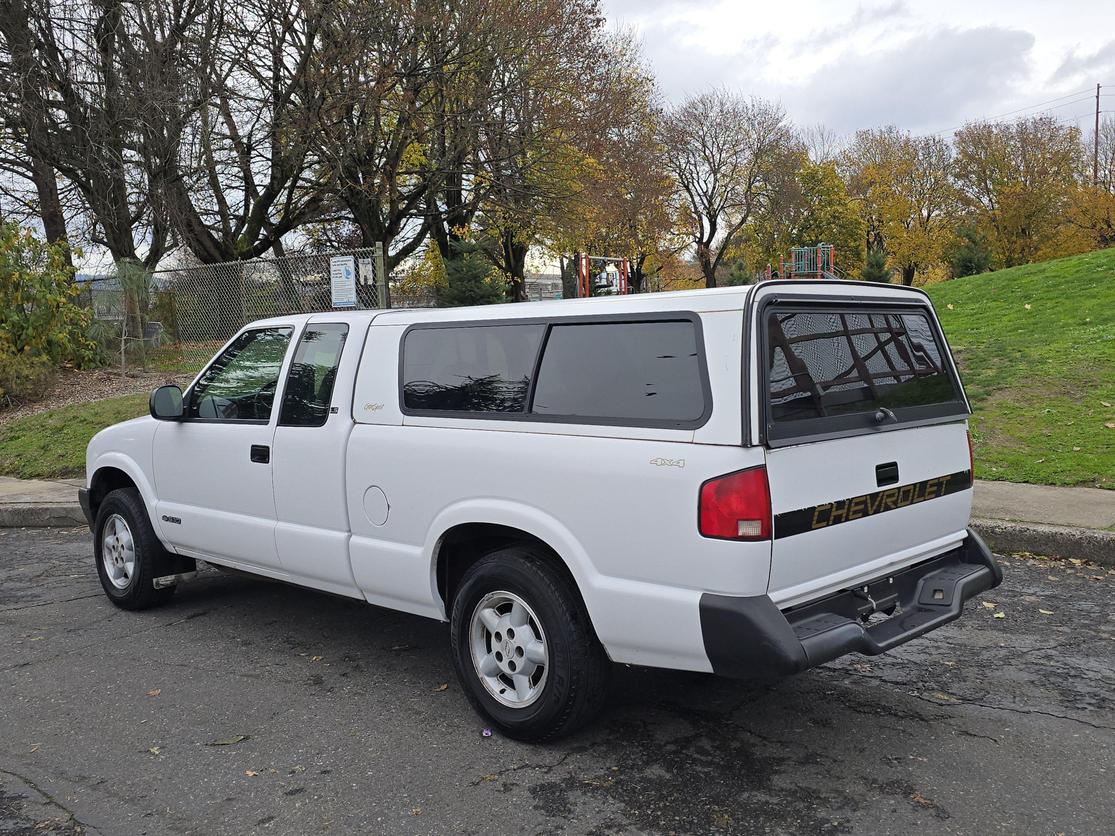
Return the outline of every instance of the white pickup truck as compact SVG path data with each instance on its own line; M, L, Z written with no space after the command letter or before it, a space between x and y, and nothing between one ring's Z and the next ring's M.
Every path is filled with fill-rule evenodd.
M82 502L93 530L96 568L107 596L120 607L137 609L166 601L200 560L449 622L453 657L463 689L477 708L510 736L537 740L567 733L590 718L604 701L612 661L753 678L798 672L849 652L878 654L959 617L964 601L1001 582L1001 571L969 523L972 484L967 401L944 337L925 294L901 287L843 282L772 281L745 288L457 309L332 312L253 322L232 338L186 391L163 386L151 396L151 415L107 428L90 441Z

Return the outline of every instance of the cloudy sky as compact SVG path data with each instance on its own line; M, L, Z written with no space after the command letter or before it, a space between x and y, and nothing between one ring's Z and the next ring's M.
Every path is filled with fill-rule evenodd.
M803 126L821 122L843 135L859 128L892 123L918 133L944 132L973 118L998 116L1025 107L1025 114L1050 108L1050 114L1090 129L1096 83L1108 85L1100 109L1115 113L1115 2L1106 0L821 0L603 0L610 22L636 33L667 97L676 100L715 84L782 101L792 119Z

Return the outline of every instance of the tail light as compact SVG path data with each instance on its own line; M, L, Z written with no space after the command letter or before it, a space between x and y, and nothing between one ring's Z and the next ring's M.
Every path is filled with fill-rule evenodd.
M699 495L699 533L706 537L736 540L766 540L771 538L771 504L767 473L763 465L711 479L702 484Z
M966 431L969 453L969 461L970 467L969 469L970 477L974 482L974 449L972 436L970 431Z

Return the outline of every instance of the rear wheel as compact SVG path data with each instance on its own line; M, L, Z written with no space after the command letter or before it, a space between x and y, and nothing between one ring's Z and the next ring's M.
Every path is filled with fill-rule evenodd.
M489 554L468 569L454 598L451 615L451 632L454 662L461 683L473 706L510 737L539 742L567 734L591 720L606 701L611 665L595 635L581 599L565 576L541 553L529 547L513 546Z
M94 546L96 567L102 587L111 601L121 608L132 610L144 609L167 601L174 594L175 586L156 589L153 584L159 565L165 561L165 550L155 535L140 495L134 488L121 488L113 491L101 502L94 527Z

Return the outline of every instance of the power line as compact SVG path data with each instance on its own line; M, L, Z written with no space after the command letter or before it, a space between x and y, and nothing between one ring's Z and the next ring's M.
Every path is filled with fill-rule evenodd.
M1060 102L1044 110L1040 110L1030 115L1036 115L1065 106L1092 100L1091 88L1084 88L1031 105L989 117L978 117L970 119L960 125L927 134L927 136L939 136L953 133L968 124L974 121L990 122L1027 111L1031 111L1053 103ZM1070 102L1061 102L1062 99L1069 99L1074 97L1079 97Z

